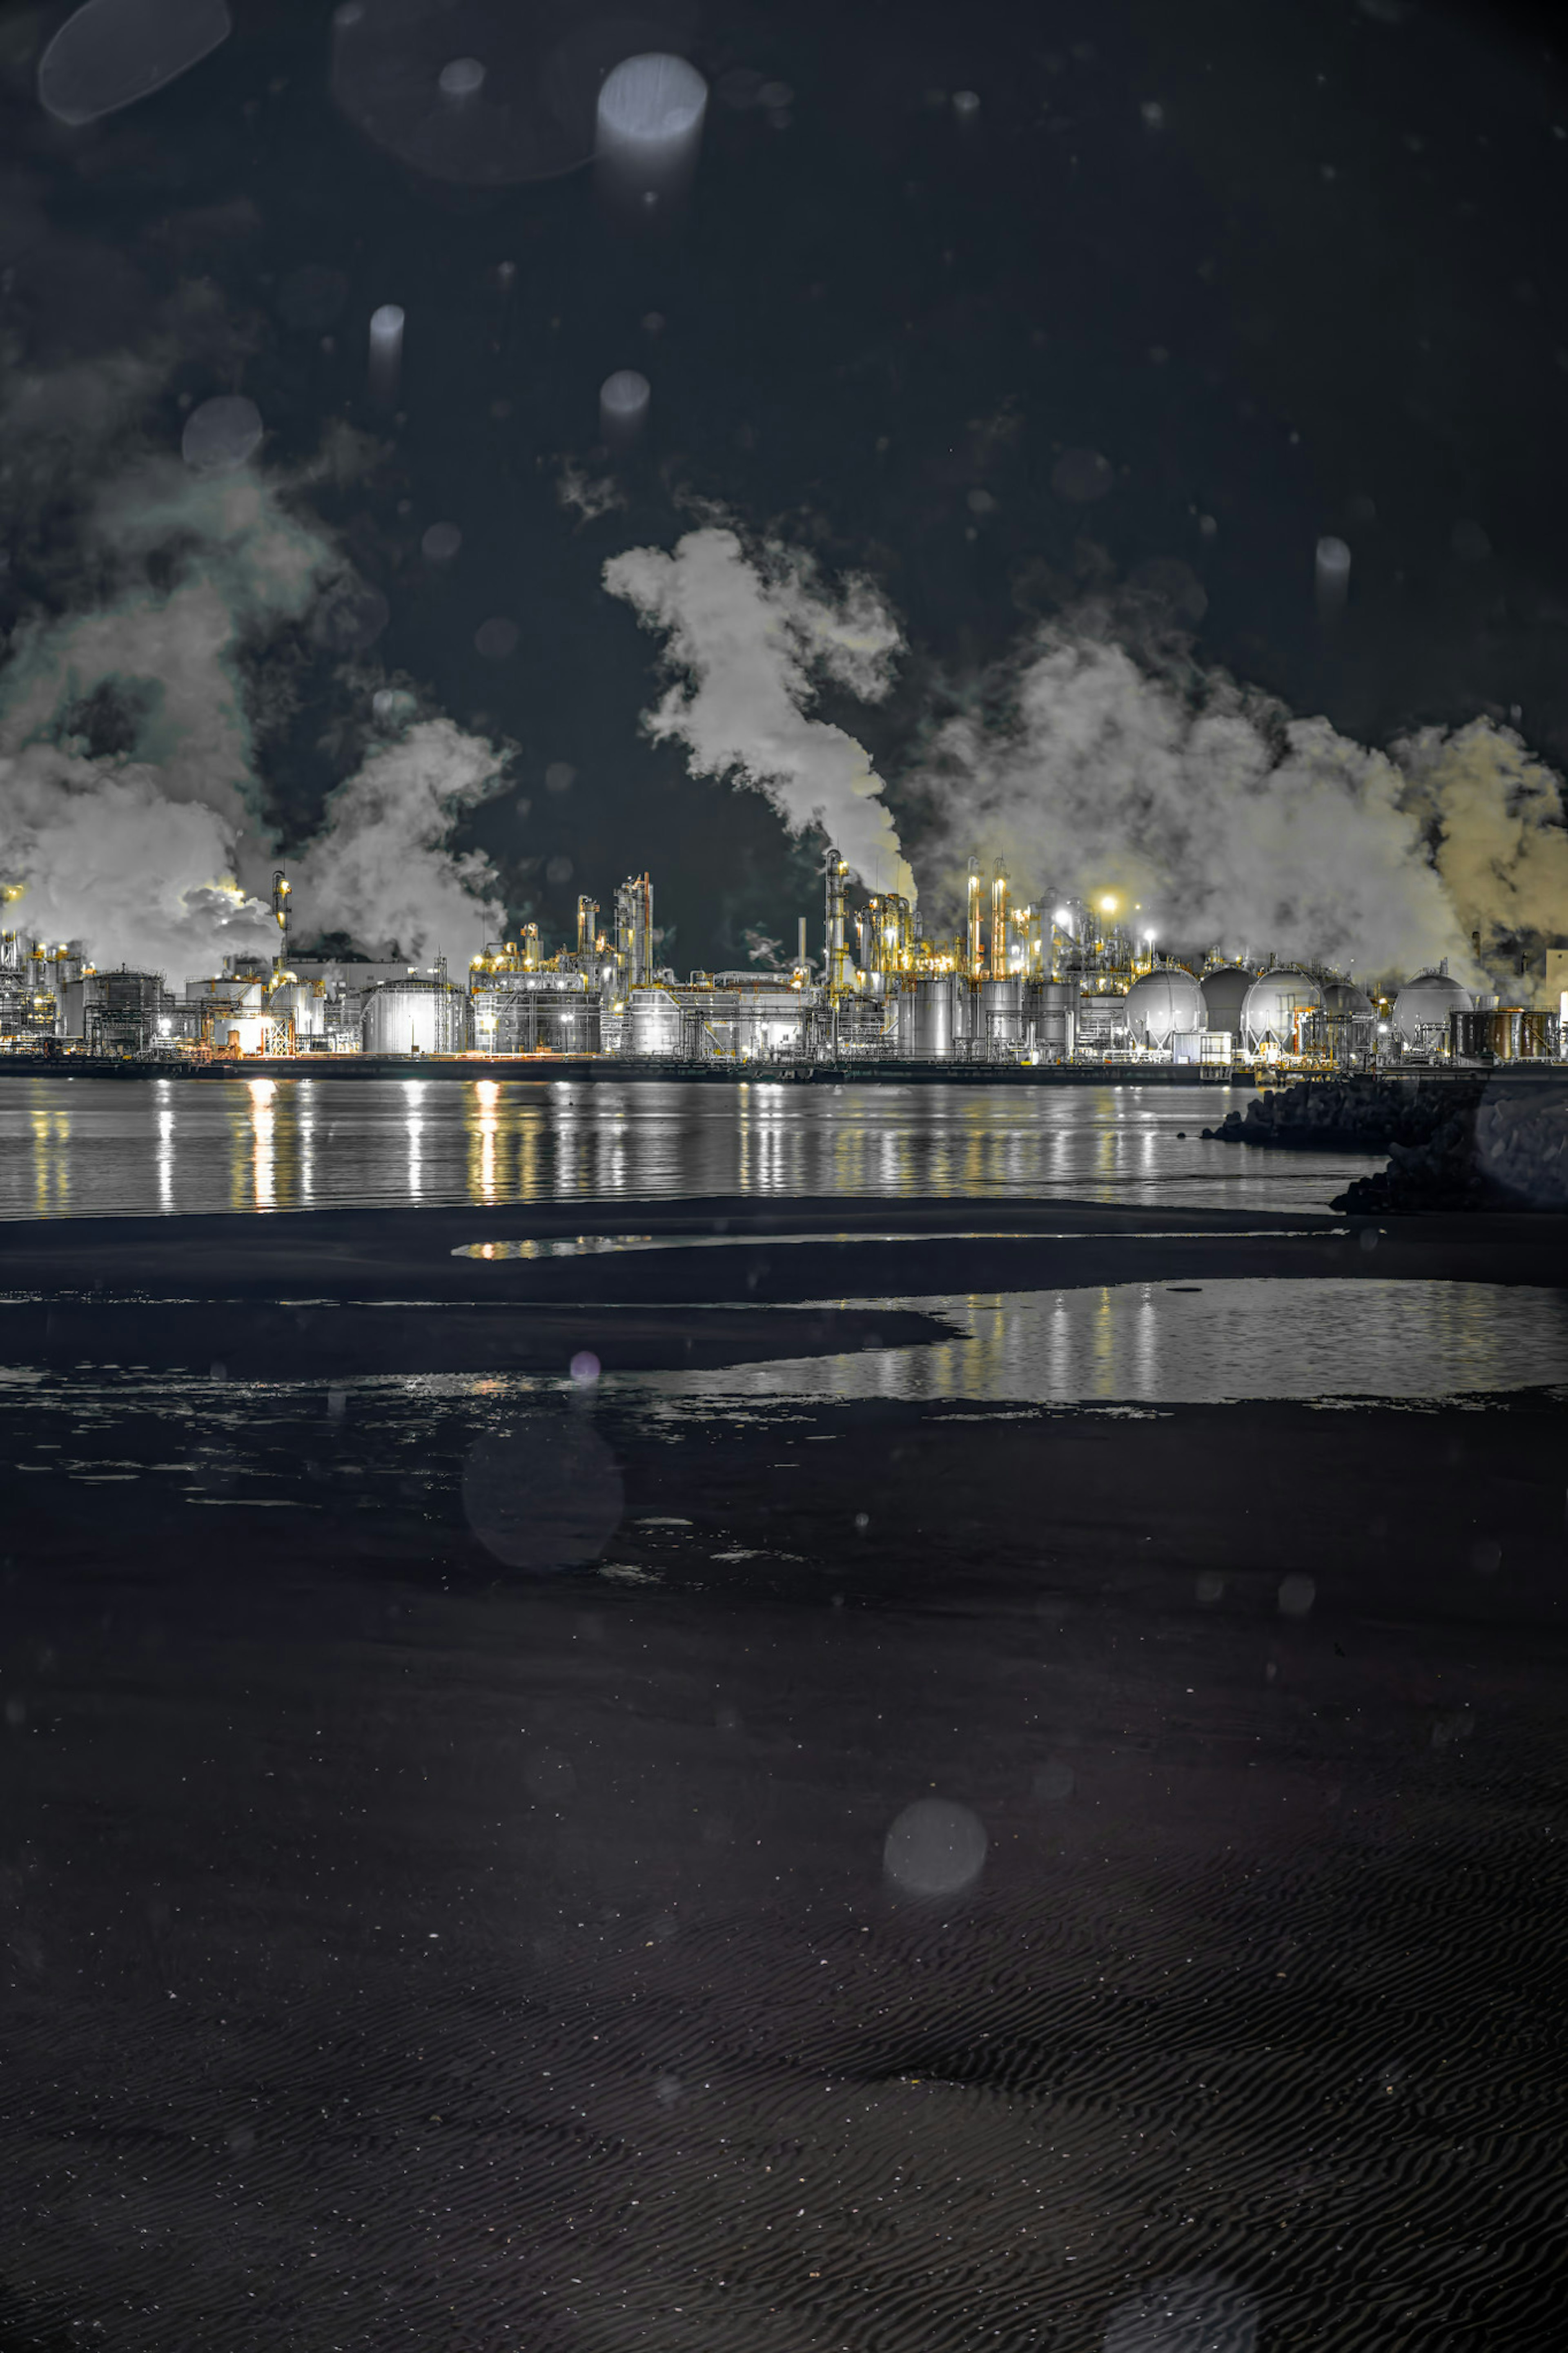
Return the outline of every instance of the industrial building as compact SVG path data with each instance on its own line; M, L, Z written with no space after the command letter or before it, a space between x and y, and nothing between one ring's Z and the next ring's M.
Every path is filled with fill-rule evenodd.
M805 918L789 968L677 974L658 964L651 877L630 877L616 888L607 927L595 899L578 898L574 940L547 951L536 923L483 948L459 980L445 967L290 956L288 877L273 876L276 955L226 957L220 974L185 981L177 999L157 974L95 971L79 941L53 948L12 933L0 936L0 1050L197 1060L332 1056L620 1059L628 1063L769 1068L800 1064L1189 1065L1217 1078L1237 1069L1359 1070L1386 1065L1556 1059L1563 1028L1558 1015L1473 995L1442 967L1416 975L1376 1001L1341 973L1211 952L1182 963L1160 956L1115 894L1017 904L1005 862L970 861L963 926L949 937L927 937L910 903L896 894L872 894L851 906L847 863L833 850L826 859L821 955L812 957Z

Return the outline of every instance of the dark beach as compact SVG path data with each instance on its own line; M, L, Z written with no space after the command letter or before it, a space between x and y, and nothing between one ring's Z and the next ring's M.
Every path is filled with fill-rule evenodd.
M1539 2342L1563 2285L1552 2185L1563 2036L1554 1932L1563 1897L1562 1395L1548 1385L1466 1396L1068 1405L835 1398L831 1368L858 1351L923 1346L945 1326L902 1298L1310 1279L1561 1288L1568 1221L1543 1218L1355 1219L983 1200L728 1199L11 1223L5 1228L9 2005L8 2342L162 2347L1098 2346L1136 2325L1152 2279L1207 2333L1126 2343L1363 2347ZM477 1538L473 1460L507 1430L584 1559L566 1568L509 1567ZM931 1799L984 1825L984 1869L945 1894L890 1867L892 1826ZM823 1365L821 1396L682 1405L633 1379L788 1356ZM450 1255L460 1244L606 1237L704 1244L490 1261ZM563 1377L590 1350L601 1379Z

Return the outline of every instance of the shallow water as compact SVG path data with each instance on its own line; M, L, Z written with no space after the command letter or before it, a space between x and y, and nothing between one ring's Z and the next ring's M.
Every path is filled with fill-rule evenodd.
M952 1341L688 1373L676 1371L611 1377L613 1394L648 1393L712 1409L747 1401L958 1400L984 1403L1209 1403L1271 1399L1426 1398L1568 1383L1568 1297L1555 1290L1447 1282L1253 1278L1177 1285L1143 1282L1056 1291L860 1300L835 1303L921 1312L952 1323Z
M856 1197L895 1200L962 1195L1078 1198L1110 1204L1281 1211L1324 1208L1350 1179L1383 1164L1374 1155L1267 1153L1204 1142L1199 1132L1249 1098L1247 1090L1063 1086L1017 1087L854 1085L842 1088L658 1082L297 1079L221 1082L125 1082L51 1077L9 1079L0 1090L0 1219L268 1210L338 1206L499 1205L584 1197Z

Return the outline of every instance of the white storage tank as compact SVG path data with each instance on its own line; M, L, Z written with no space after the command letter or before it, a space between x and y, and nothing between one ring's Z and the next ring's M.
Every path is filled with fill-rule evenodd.
M1395 1032L1406 1046L1436 1046L1447 1040L1450 1014L1474 1010L1474 995L1441 968L1425 970L1406 982L1395 997L1392 1018Z
M1322 991L1311 976L1299 967L1288 965L1271 968L1253 981L1242 1003L1239 1024L1245 1051L1256 1052L1269 1044L1285 1052L1300 1052L1301 1019L1322 1009Z
M1126 1022L1136 1043L1154 1049L1168 1049L1175 1036L1195 1036L1208 1028L1208 1014L1203 989L1192 974L1180 965L1159 965L1132 983L1126 1000Z
M634 1057L679 1057L682 1041L682 1018L679 1002L662 987L637 987L631 990L628 1002L629 1052Z
M439 978L412 976L377 986L365 997L362 1016L362 1041L364 1053L391 1055L461 1053L469 1045L469 1004L466 991Z
M1207 1029L1239 1037L1242 1028L1242 1008L1257 974L1245 966L1218 966L1204 974L1199 984L1205 1008Z

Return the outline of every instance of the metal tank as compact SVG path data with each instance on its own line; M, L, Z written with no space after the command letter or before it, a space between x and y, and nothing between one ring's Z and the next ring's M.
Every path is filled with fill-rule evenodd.
M1345 979L1331 979L1322 986L1322 1007L1318 1014L1306 1017L1301 1029L1303 1050L1325 1057L1340 1067L1350 1069L1375 1053L1377 1019L1375 1008L1368 994Z
M1026 1040L1032 1030L1035 1051L1044 1061L1070 1060L1075 1050L1079 990L1077 982L1043 980L1025 984L1023 1017Z
M1159 965L1133 982L1125 1002L1125 1021L1136 1044L1155 1049L1169 1049L1173 1037L1194 1035L1208 1029L1208 1012L1202 987L1190 972L1180 965Z
M979 987L977 1007L978 1019L973 1050L982 1054L1014 1054L1023 1041L1023 984L1019 978L994 978L985 979Z
M1435 1048L1447 1042L1451 1014L1474 1010L1474 996L1442 968L1425 970L1407 981L1395 996L1393 1010L1393 1027L1404 1046Z
M1544 1010L1514 1007L1496 1007L1456 1011L1449 1016L1449 1049L1460 1060L1555 1060L1560 1047L1561 1018Z
M682 1011L679 1001L663 987L637 987L631 990L628 1002L629 1031L629 1051L633 1057L679 1057L682 1042Z
M901 992L898 1000L898 1052L907 1059L951 1059L953 1050L955 981L949 976L937 976L918 979L913 987Z
M442 979L412 976L376 987L365 997L362 1017L362 1048L366 1054L449 1054L466 1051L469 1043L469 1006L466 991Z
M1270 1044L1286 1052L1301 1051L1300 1025L1303 1018L1322 1010L1322 990L1311 976L1298 966L1276 966L1253 980L1242 1002L1238 1025L1246 1051L1255 1052Z
M1226 1032L1239 1041L1242 1031L1242 1007L1257 976L1252 970L1241 965L1217 967L1202 975L1199 986L1206 1012L1206 1028L1209 1032Z

